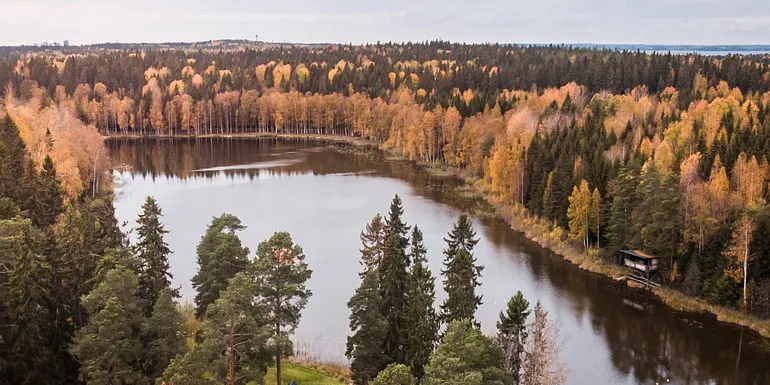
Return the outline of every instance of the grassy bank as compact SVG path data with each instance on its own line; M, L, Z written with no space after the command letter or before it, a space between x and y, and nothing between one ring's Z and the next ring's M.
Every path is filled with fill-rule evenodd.
M487 201L494 209L494 213L482 213L486 215L496 214L504 219L513 229L522 233L528 238L541 246L561 256L566 260L589 272L600 274L615 280L621 280L627 272L623 267L607 262L593 253L587 253L580 247L567 240L568 232L552 221L533 215L520 205L507 203L486 189L483 183L466 170L458 169L435 163L417 163L430 175L442 177L456 177L467 182L455 192L460 196L467 198L480 197ZM671 288L659 288L653 292L668 306L677 311L708 313L713 314L719 321L745 327L755 331L766 338L770 338L770 320L762 320L732 309L712 305L700 299L688 296ZM315 140L381 148L376 142L354 137L327 135L303 134L249 133L245 134L174 135L175 138L184 137L196 138L219 137L230 138L245 137L258 137ZM113 135L109 138L144 138L137 135ZM406 160L399 155L390 154L387 159ZM302 365L322 365L308 362ZM167 138L170 136L157 136L157 138Z
M286 385L293 381L300 385L337 385L345 383L339 379L324 373L314 368L290 362L286 362L282 364L282 385ZM270 367L265 378L265 385L276 384L276 367Z

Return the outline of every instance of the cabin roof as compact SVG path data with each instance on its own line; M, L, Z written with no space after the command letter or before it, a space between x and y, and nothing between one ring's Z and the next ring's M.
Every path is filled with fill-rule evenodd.
M651 255L640 250L621 250L622 253L635 257L645 259L659 259L659 257Z

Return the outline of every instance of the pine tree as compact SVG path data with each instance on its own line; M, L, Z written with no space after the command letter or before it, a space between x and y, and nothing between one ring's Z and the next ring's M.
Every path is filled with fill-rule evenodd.
M266 307L254 301L254 277L246 272L240 272L230 280L227 289L221 292L219 298L208 307L198 333L199 339L187 353L174 358L158 382L192 385L209 385L214 384L245 385L251 383L263 383L267 369L272 363L272 350L268 345L273 326L268 321Z
M141 300L138 298L139 288L138 280L134 273L123 267L119 267L110 271L103 282L83 299L83 304L89 315L88 323L76 332L71 349L72 354L82 363L80 370L82 377L88 384L101 385L124 384L139 384L146 383L147 379L141 371L141 363L143 352L140 331L143 320Z
M359 274L362 276L372 269L377 269L381 261L382 257L385 238L385 224L380 214L377 214L361 233L360 237L362 244L362 248L360 251L362 256L361 263L364 267L363 271Z
M406 250L409 241L407 237L409 228L402 220L403 211L401 199L396 195L391 204L389 213L386 219L386 231L383 254L378 271L382 298L382 312L386 317L388 325L388 331L384 346L384 354L397 363L405 363L404 356L404 347L406 343L405 329L406 291L406 282L408 274L409 260Z
M443 342L438 346L431 356L429 364L425 367L426 373L421 384L430 385L498 385L507 382L506 374L503 368L503 353L500 347L490 338L484 335L476 328L472 327L470 319L454 320L449 323Z
M312 292L306 288L306 282L310 279L312 272L305 261L305 256L301 247L293 242L289 232L277 232L270 239L259 244L257 248L257 255L253 264L253 271L255 275L255 297L259 305L267 310L267 324L271 326L271 337L274 343L276 363L276 374L278 385L281 385L281 357L292 353L289 336L295 330L299 323L302 311L305 307Z
M249 251L247 247L243 247L241 241L236 232L245 229L238 218L229 214L223 214L212 221L197 247L197 261L199 269L196 275L191 278L192 285L196 290L195 300L197 317L202 317L208 305L214 302L218 297L220 292L226 288L229 280L239 272L245 270L249 262L248 257Z
M529 303L520 291L518 291L508 302L505 313L501 312L497 324L498 333L497 336L497 342L502 347L504 355L504 367L514 384L518 385L520 382L522 362L527 339L526 322L530 313L529 308Z
M145 375L151 380L161 377L171 360L184 351L185 345L185 339L183 327L184 320L179 312L173 299L173 293L168 289L164 289L160 294L155 304L152 315L145 320L142 329L142 339L144 343L144 361L143 366Z
M412 264L407 280L407 304L405 318L407 335L404 355L406 364L410 366L411 372L419 379L423 377L424 367L427 363L437 340L440 323L434 307L435 297L435 278L429 268L422 233L416 225L412 230L410 255Z
M473 254L473 249L478 242L475 238L475 232L467 215L462 214L445 240L448 248L444 251L445 256L444 263L445 268L442 270L444 289L447 294L447 298L441 306L441 318L447 324L455 320L468 319L478 326L474 320L475 312L482 303L482 297L476 295L475 290L480 284L479 280L483 267L476 265L476 260Z
M135 251L141 263L139 277L141 298L145 301L146 305L145 311L148 316L152 313L152 309L161 291L169 287L172 275L169 271L168 256L172 253L164 239L164 235L168 233L160 221L162 214L161 209L152 197L148 197L142 207L143 212L139 215L137 232L138 242L135 246Z
M380 284L376 271L369 271L363 275L361 284L349 301L347 305L351 311L350 318L350 328L353 334L348 336L346 346L346 355L351 361L350 367L351 377L356 384L362 385L371 382L380 371L384 369L393 360L384 353L383 348L388 329L388 323L382 312L382 299L380 289Z

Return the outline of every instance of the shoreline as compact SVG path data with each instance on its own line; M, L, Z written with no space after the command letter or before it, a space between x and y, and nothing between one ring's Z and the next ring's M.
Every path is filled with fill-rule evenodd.
M435 163L411 161L427 173L444 177L453 177L465 182L476 193L493 208L495 215L502 219L515 231L522 233L525 237L588 273L598 274L614 281L624 281L628 286L635 287L624 280L625 270L621 266L608 263L600 258L595 258L571 245L562 238L568 231L555 225L551 221L532 215L521 205L507 203L483 188L477 179L462 170ZM689 296L675 289L663 286L648 291L673 311L687 313L696 313L714 316L718 322L747 329L765 338L770 339L770 320L762 320L733 309L712 305L699 298ZM101 135L105 139L167 139L190 138L267 138L302 139L351 144L358 147L374 147L386 154L392 155L390 151L383 149L381 144L363 138L338 135L278 133L238 133L234 134L206 134L202 135L188 134L155 135L151 136L133 134Z

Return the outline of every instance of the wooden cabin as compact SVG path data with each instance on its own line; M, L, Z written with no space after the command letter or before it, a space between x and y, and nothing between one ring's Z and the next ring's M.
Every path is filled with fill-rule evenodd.
M646 253L639 250L621 250L623 261L623 265L625 266L646 274L657 272L660 258Z
M621 250L620 255L622 258L622 264L631 269L625 278L643 285L648 288L651 286L659 286L657 281L659 264L660 258L656 256L651 255L639 250Z

